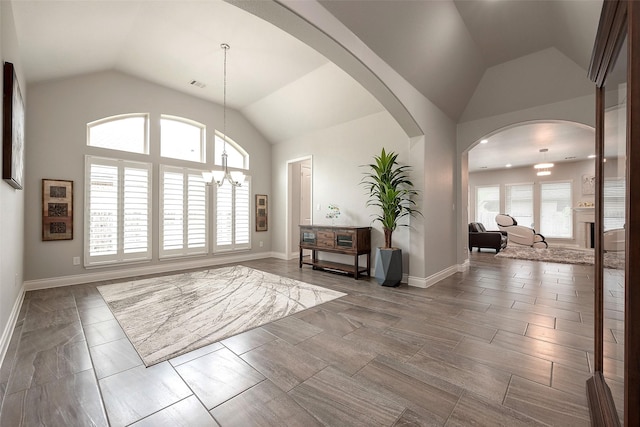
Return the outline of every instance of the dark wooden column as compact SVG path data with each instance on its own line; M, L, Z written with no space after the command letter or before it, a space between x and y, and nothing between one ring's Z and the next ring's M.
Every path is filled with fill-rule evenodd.
M625 409L624 425L629 426L640 426L640 420L640 1L628 1L627 19L628 31L627 118L627 201L628 205L627 214L626 253L627 257L625 277Z

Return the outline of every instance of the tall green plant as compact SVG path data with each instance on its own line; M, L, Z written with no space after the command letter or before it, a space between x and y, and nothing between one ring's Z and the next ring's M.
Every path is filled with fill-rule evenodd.
M392 248L392 235L398 226L404 226L408 224L399 224L399 220L406 216L414 216L421 213L416 209L416 203L412 198L418 193L413 188L413 184L409 178L410 166L397 164L397 153L391 152L387 153L383 147L381 154L374 157L375 163L367 165L371 171L366 173L361 182L367 190L369 195L367 206L373 206L379 208L379 213L375 215L374 222L379 221L382 225L385 237L385 248Z

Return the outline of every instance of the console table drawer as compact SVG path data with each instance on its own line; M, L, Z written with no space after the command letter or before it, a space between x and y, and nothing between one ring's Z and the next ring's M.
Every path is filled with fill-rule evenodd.
M317 246L320 247L328 248L332 248L334 247L334 243L335 237L333 232L319 231L317 233Z

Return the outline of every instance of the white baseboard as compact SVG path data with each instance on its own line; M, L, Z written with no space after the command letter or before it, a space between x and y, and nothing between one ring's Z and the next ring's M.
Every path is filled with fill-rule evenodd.
M178 262L165 263L161 263L153 265L137 266L125 269L97 271L93 270L89 273L67 276L25 281L23 287L25 291L29 291L95 282L106 280L120 279L145 275L171 272L219 265L274 257L279 258L279 254L270 252L263 252L259 253L223 255L198 259L183 260Z
M0 366L4 360L7 351L13 334L24 299L25 293L25 288L23 284L18 295L15 301L7 323L0 339Z
M419 287L422 288L427 288L433 285L439 281L456 273L459 272L460 265L453 265L441 271L429 276L424 278L409 276L407 282L409 286Z

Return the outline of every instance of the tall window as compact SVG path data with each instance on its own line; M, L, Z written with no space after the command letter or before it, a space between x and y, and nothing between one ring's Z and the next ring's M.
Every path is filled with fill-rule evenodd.
M207 210L207 192L205 183L202 177L201 171L184 168L172 167L160 165L160 243L160 257L181 256L208 253L207 225L208 221Z
M90 146L144 154L148 154L148 114L128 114L110 117L92 122L87 125L87 144Z
M573 232L572 192L572 182L556 182L554 183L540 183L541 211L541 219L540 233L546 237L563 238L573 238Z
M204 163L206 150L205 147L205 126L197 122L182 118L164 115L161 118L161 156L164 157L184 160Z
M216 210L215 229L215 251L219 252L224 251L246 249L250 249L250 179L248 176L246 180L240 187L235 187L231 185L226 181L221 187L214 185L215 191L215 206Z
M113 263L138 261L151 259L151 164L90 156L85 157L85 266L90 266Z
M500 213L500 186L483 186L481 187L476 187L476 221L482 223L487 230L499 230L495 219L496 215Z
M533 207L533 184L507 184L505 187L505 212L516 219L519 225L521 225L534 228Z
M242 169L249 169L249 157L247 153L243 148L228 137L226 138L226 152L228 157L227 161L228 167ZM214 158L214 164L222 167L222 154L225 149L225 145L223 139L223 134L216 131L215 137Z
M603 201L603 225L605 231L624 227L625 223L625 211L626 207L625 203L626 191L625 178L605 178L604 182Z

